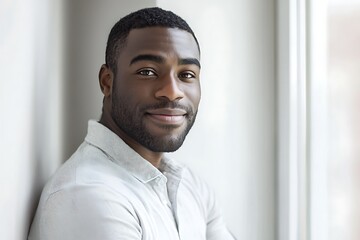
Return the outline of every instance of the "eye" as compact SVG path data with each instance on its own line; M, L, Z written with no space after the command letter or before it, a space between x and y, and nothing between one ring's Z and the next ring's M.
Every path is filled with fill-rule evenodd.
M156 76L156 75L155 71L154 71L150 69L143 69L139 71L138 70L137 74L143 76Z
M183 79L187 79L196 78L195 74L191 72L184 72L179 74L179 78Z

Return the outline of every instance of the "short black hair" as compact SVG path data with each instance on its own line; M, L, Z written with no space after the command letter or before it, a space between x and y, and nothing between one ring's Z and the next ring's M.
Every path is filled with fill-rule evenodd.
M177 28L189 32L194 38L197 44L200 53L200 47L197 39L194 33L186 21L177 15L170 11L164 10L160 8L156 7L150 8L145 8L129 14L122 18L114 25L109 34L106 49L105 58L106 64L116 75L117 58L120 51L126 42L127 37L129 33L132 29L136 29L148 27L153 27L157 26L171 28Z

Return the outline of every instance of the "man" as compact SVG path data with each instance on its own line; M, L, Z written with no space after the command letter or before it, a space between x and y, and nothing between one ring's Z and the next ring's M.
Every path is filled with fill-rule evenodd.
M36 215L29 236L29 240L67 240L71 239L90 240L177 240L225 240L233 238L226 229L213 195L206 185L184 166L165 157L162 153L176 151L182 144L195 120L200 99L200 50L198 42L193 32L185 21L173 13L159 8L147 8L130 14L115 24L109 35L106 51L106 64L102 65L99 74L99 83L104 96L102 117L99 122L89 120L88 133L84 142L73 155L60 169L44 188Z

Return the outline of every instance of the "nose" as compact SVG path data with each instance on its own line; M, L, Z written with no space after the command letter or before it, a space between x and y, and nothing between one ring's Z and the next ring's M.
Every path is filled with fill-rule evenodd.
M180 99L184 97L184 93L180 87L180 83L177 77L169 75L160 80L159 87L156 91L155 96L157 98L165 98L170 101L180 100Z

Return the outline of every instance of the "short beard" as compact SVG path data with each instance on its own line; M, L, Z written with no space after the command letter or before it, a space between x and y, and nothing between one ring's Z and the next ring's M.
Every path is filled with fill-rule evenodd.
M141 107L141 109L130 109L125 99L118 98L115 93L112 98L112 106L111 117L119 128L130 137L146 148L154 152L173 152L179 149L182 145L188 133L192 127L196 119L197 111L195 112L190 108L181 105L177 102L164 101L164 100L158 102L158 103ZM180 134L175 137L164 137L162 138L154 136L149 132L148 132L142 119L146 110L158 108L178 108L183 109L187 112L186 119L186 128ZM164 126L165 129L171 129L171 126Z

